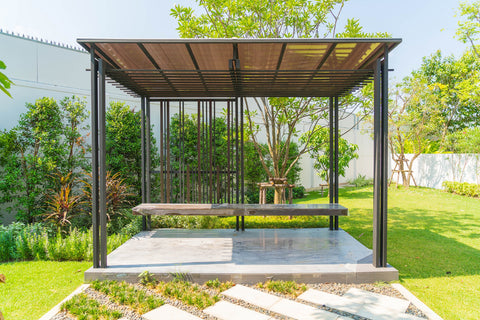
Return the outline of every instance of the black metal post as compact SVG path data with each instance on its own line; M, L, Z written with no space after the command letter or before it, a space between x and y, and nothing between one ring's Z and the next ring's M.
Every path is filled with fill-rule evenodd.
M141 191L142 203L146 203L146 186L145 188L146 182L146 170L145 166L146 162L146 158L145 137L145 98L141 96ZM147 221L146 216L142 216L142 226L143 230L147 230Z
M339 203L339 109L338 96L336 96L334 100L334 120L335 124L334 137L334 145L335 149L334 156L334 165L335 169L334 174L334 186L335 190L334 195L334 203ZM335 215L334 220L334 229L337 230L339 229L339 217Z
M98 269L100 265L99 248L99 223L98 200L98 178L99 174L98 169L98 65L95 59L95 47L93 44L90 51L91 55L91 108L92 152L92 188L91 192L92 202L92 217L93 239L93 267Z
M145 147L146 154L145 173L145 201L150 204L151 200L151 172L150 174L151 168L151 139L150 130L151 126L150 115L150 102L148 98L144 98L145 102L146 112L145 116L146 116L145 132L144 134L146 138L145 141L146 146ZM149 230L151 229L151 216L149 215L146 220L146 229Z
M387 243L387 176L388 164L387 160L388 132L388 48L386 45L383 64L378 58L374 66L374 193L373 216L373 265L376 267L386 267Z
M328 192L329 194L329 202L330 204L334 203L334 169L335 171L334 164L334 122L333 97L330 97L329 102L329 151L330 149L329 156L329 176L328 180L329 188ZM329 230L334 230L334 217L329 215Z
M100 220L100 264L101 268L107 268L107 231L106 226L107 222L106 197L106 127L105 129L106 121L106 110L105 87L105 64L100 58L98 61L99 76L98 93L99 96L98 107L99 137L98 145L99 151L99 199L98 197Z
M241 147L240 153L241 165L240 163L241 169L241 176L240 180L241 186L241 202L243 205L245 201L244 182L244 108L243 99L245 98L241 98L240 109L240 149ZM245 218L243 215L241 218L241 225L242 231L245 231Z
M239 170L238 143L238 137L239 139L238 132L239 128L238 127L238 96L235 100L234 112L235 118L235 133L234 131L235 137L235 190L235 196L236 202L234 203L239 203ZM236 231L240 231L240 225L239 216L236 216Z

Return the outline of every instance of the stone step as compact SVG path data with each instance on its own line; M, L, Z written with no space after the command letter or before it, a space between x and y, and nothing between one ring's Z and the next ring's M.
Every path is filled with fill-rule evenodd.
M251 288L240 285L235 285L235 286L221 293L228 297L244 301L255 306L289 317L296 319L307 320L319 320L317 319L335 320L340 317L336 314L297 302L286 299Z
M207 314L213 316L221 320L246 320L244 319L253 320L269 320L274 319L269 316L235 304L225 301L219 301L214 305L207 308L202 311Z
M202 319L189 313L183 310L177 308L171 305L166 304L160 307L142 315L142 318L149 320L163 320L167 319L172 320L200 320Z
M324 305L331 308L374 320L385 320L390 319L395 320L406 319L411 320L420 318L404 313L408 307L409 302L405 300L385 296L358 289L351 290L349 295L340 296L312 289L309 289L297 298L318 305Z

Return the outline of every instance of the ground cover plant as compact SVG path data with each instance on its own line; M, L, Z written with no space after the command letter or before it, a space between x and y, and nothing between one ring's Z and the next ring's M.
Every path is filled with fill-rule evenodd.
M294 299L307 290L307 286L304 284L299 284L294 281L270 280L263 283L257 283L256 287L269 291L283 294L290 297Z
M112 310L108 309L105 305L101 305L98 301L88 297L84 292L75 296L61 306L61 310L67 312L72 315L79 320L111 320L118 319L122 317L122 313L116 310Z
M174 298L181 301L187 305L194 306L201 310L210 306L214 304L220 300L219 295L211 295L201 289L199 285L184 280L178 279L174 279L173 281L167 282L160 282L155 286L155 290L162 295L166 297Z
M114 301L119 304L127 305L140 314L142 314L159 307L164 304L164 301L153 295L149 295L146 291L125 282L107 281L94 281L91 285L92 288L109 296Z

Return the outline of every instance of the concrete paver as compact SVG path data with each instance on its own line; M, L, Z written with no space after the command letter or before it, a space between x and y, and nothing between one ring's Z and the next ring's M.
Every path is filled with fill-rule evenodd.
M203 310L205 313L216 317L222 320L246 320L244 319L253 320L268 320L272 319L270 316L254 311L232 303L225 301L219 301L214 305L207 308Z
M183 310L177 308L171 305L166 304L145 314L141 317L147 320L166 320L164 319L173 320L200 320L202 319L189 313Z
M410 302L406 300L374 293L359 289L355 288L350 288L343 296L343 297L362 304L372 304L380 306L387 308L392 311L398 313L405 313L409 306Z
M257 290L238 284L233 287L221 293L224 295L236 299L242 300L246 302L268 310L272 305L280 301L283 298Z

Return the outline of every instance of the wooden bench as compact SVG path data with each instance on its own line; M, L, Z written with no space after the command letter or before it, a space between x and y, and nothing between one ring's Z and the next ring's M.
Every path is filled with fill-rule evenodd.
M312 216L348 216L348 209L338 204L183 204L161 203L143 203L133 208L133 214L138 215L195 215L199 216L203 215L220 216Z

